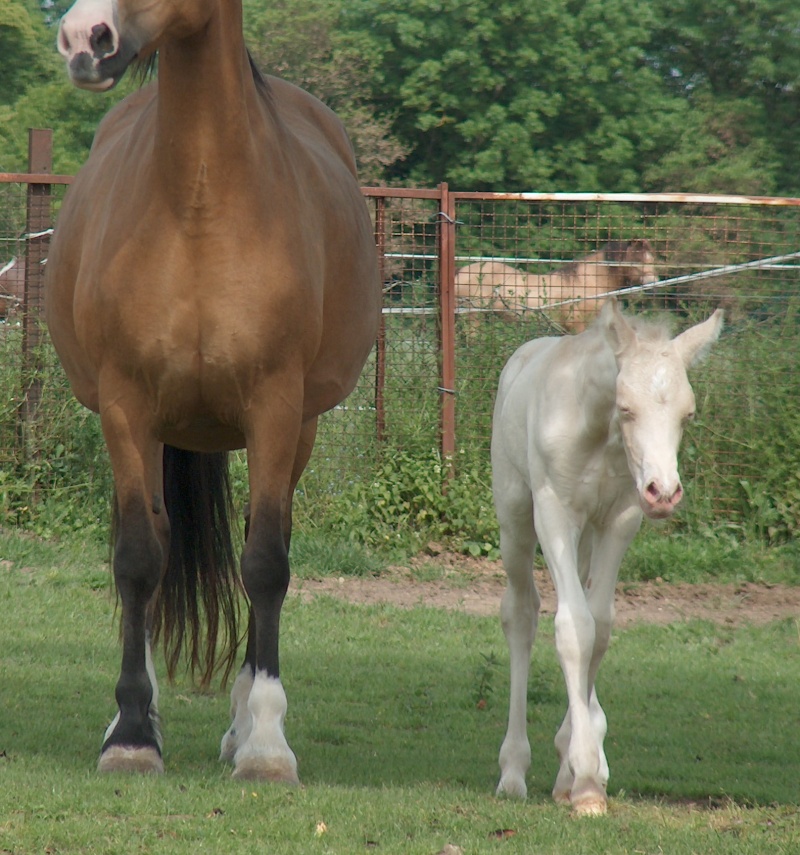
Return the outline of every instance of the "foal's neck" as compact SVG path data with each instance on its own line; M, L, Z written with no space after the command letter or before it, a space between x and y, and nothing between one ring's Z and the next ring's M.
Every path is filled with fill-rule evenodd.
M611 425L615 411L617 367L615 357L602 331L595 326L576 338L576 344L580 339L580 346L576 347L575 379L578 386L578 398L581 402L587 417L587 423L597 426L598 430L604 430Z

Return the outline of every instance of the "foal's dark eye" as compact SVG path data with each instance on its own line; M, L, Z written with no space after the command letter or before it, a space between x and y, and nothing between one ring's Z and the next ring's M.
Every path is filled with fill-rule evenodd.
M635 419L635 415L632 409L628 407L619 407L619 414L621 419L627 421L631 421Z
M686 424L694 420L695 416L695 412L693 411L688 413L684 416L683 423Z

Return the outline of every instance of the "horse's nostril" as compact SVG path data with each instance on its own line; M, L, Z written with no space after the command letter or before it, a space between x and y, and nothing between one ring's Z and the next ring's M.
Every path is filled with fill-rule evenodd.
M111 53L115 50L115 46L113 33L110 27L105 24L99 24L92 27L90 43L95 56L102 56Z
M70 48L70 42L64 27L60 26L58 30L57 39L57 48L62 55L68 55Z
M655 482L650 482L647 486L645 490L646 497L652 502L658 501L661 496L661 492L658 488Z

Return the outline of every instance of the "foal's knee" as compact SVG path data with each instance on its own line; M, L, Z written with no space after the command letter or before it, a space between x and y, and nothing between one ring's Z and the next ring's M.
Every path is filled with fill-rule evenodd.
M556 644L561 655L584 656L591 653L595 645L596 633L595 621L588 608L571 608L559 605L557 609L554 621Z

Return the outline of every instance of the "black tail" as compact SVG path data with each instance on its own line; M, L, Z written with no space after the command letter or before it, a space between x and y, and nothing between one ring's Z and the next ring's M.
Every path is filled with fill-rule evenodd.
M188 666L193 674L200 674L201 684L207 687L216 671L223 670L223 684L231 672L239 640L239 580L232 538L233 505L229 480L227 452L208 454L189 452L165 445L163 459L165 504L170 524L170 551L167 569L158 594L154 615L153 642L162 634L169 678L173 678L181 659L185 642Z

